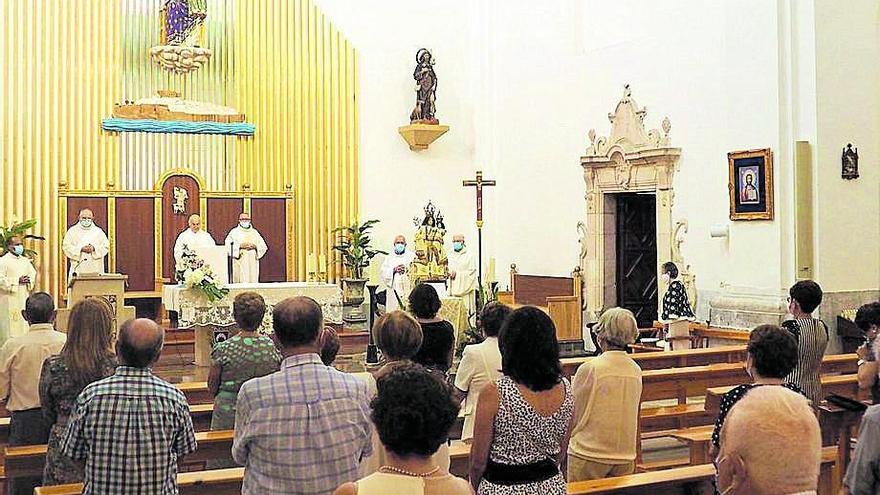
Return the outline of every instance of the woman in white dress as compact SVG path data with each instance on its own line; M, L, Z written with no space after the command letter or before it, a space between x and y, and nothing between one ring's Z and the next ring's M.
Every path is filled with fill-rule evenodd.
M498 334L505 319L512 311L509 307L499 302L491 302L482 309L479 320L485 339L482 343L465 346L455 377L455 386L461 396L465 395L462 414L464 418L461 440L466 443L470 443L473 437L474 421L477 402L480 392L485 386L501 377L501 354L498 341Z

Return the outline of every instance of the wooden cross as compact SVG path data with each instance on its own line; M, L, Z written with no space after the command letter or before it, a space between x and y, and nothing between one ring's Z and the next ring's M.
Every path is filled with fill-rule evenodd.
M484 186L496 186L496 180L483 180L482 171L476 171L476 180L463 180L463 187L476 187L476 205L477 209L476 218L476 223L478 230L478 267L477 271L478 277L478 286L482 291L482 238L483 216L483 209L482 202Z
M483 191L483 186L496 186L496 180L484 180L483 178L482 171L476 171L476 180L463 180L463 187L476 187L476 199L477 213L476 220L478 229L481 229L483 225L483 209L482 205Z

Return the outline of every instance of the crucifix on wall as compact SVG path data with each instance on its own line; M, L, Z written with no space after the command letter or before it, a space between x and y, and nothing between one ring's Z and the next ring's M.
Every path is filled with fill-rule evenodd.
M476 224L478 231L478 287L482 290L482 238L483 216L483 207L482 203L483 195L483 187L496 185L496 180L484 180L482 171L477 171L475 180L463 180L463 187L476 187Z

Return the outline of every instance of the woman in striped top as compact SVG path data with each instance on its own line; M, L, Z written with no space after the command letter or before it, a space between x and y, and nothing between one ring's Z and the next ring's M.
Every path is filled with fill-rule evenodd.
M813 407L817 407L821 398L820 366L829 340L829 335L827 327L821 320L813 318L812 314L821 303L823 294L819 285L810 279L798 282L791 287L789 293L789 311L795 319L783 322L782 326L791 332L796 338L798 345L798 360L796 366L786 379L786 383L796 384L813 403Z

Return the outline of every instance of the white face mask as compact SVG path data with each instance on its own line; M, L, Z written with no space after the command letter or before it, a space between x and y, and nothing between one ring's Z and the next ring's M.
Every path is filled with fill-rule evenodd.
M248 229L251 227L251 223L248 219L248 221L240 221L239 224L243 229Z
M79 222L82 227L85 228L90 228L93 224L93 220L89 218L81 218Z

